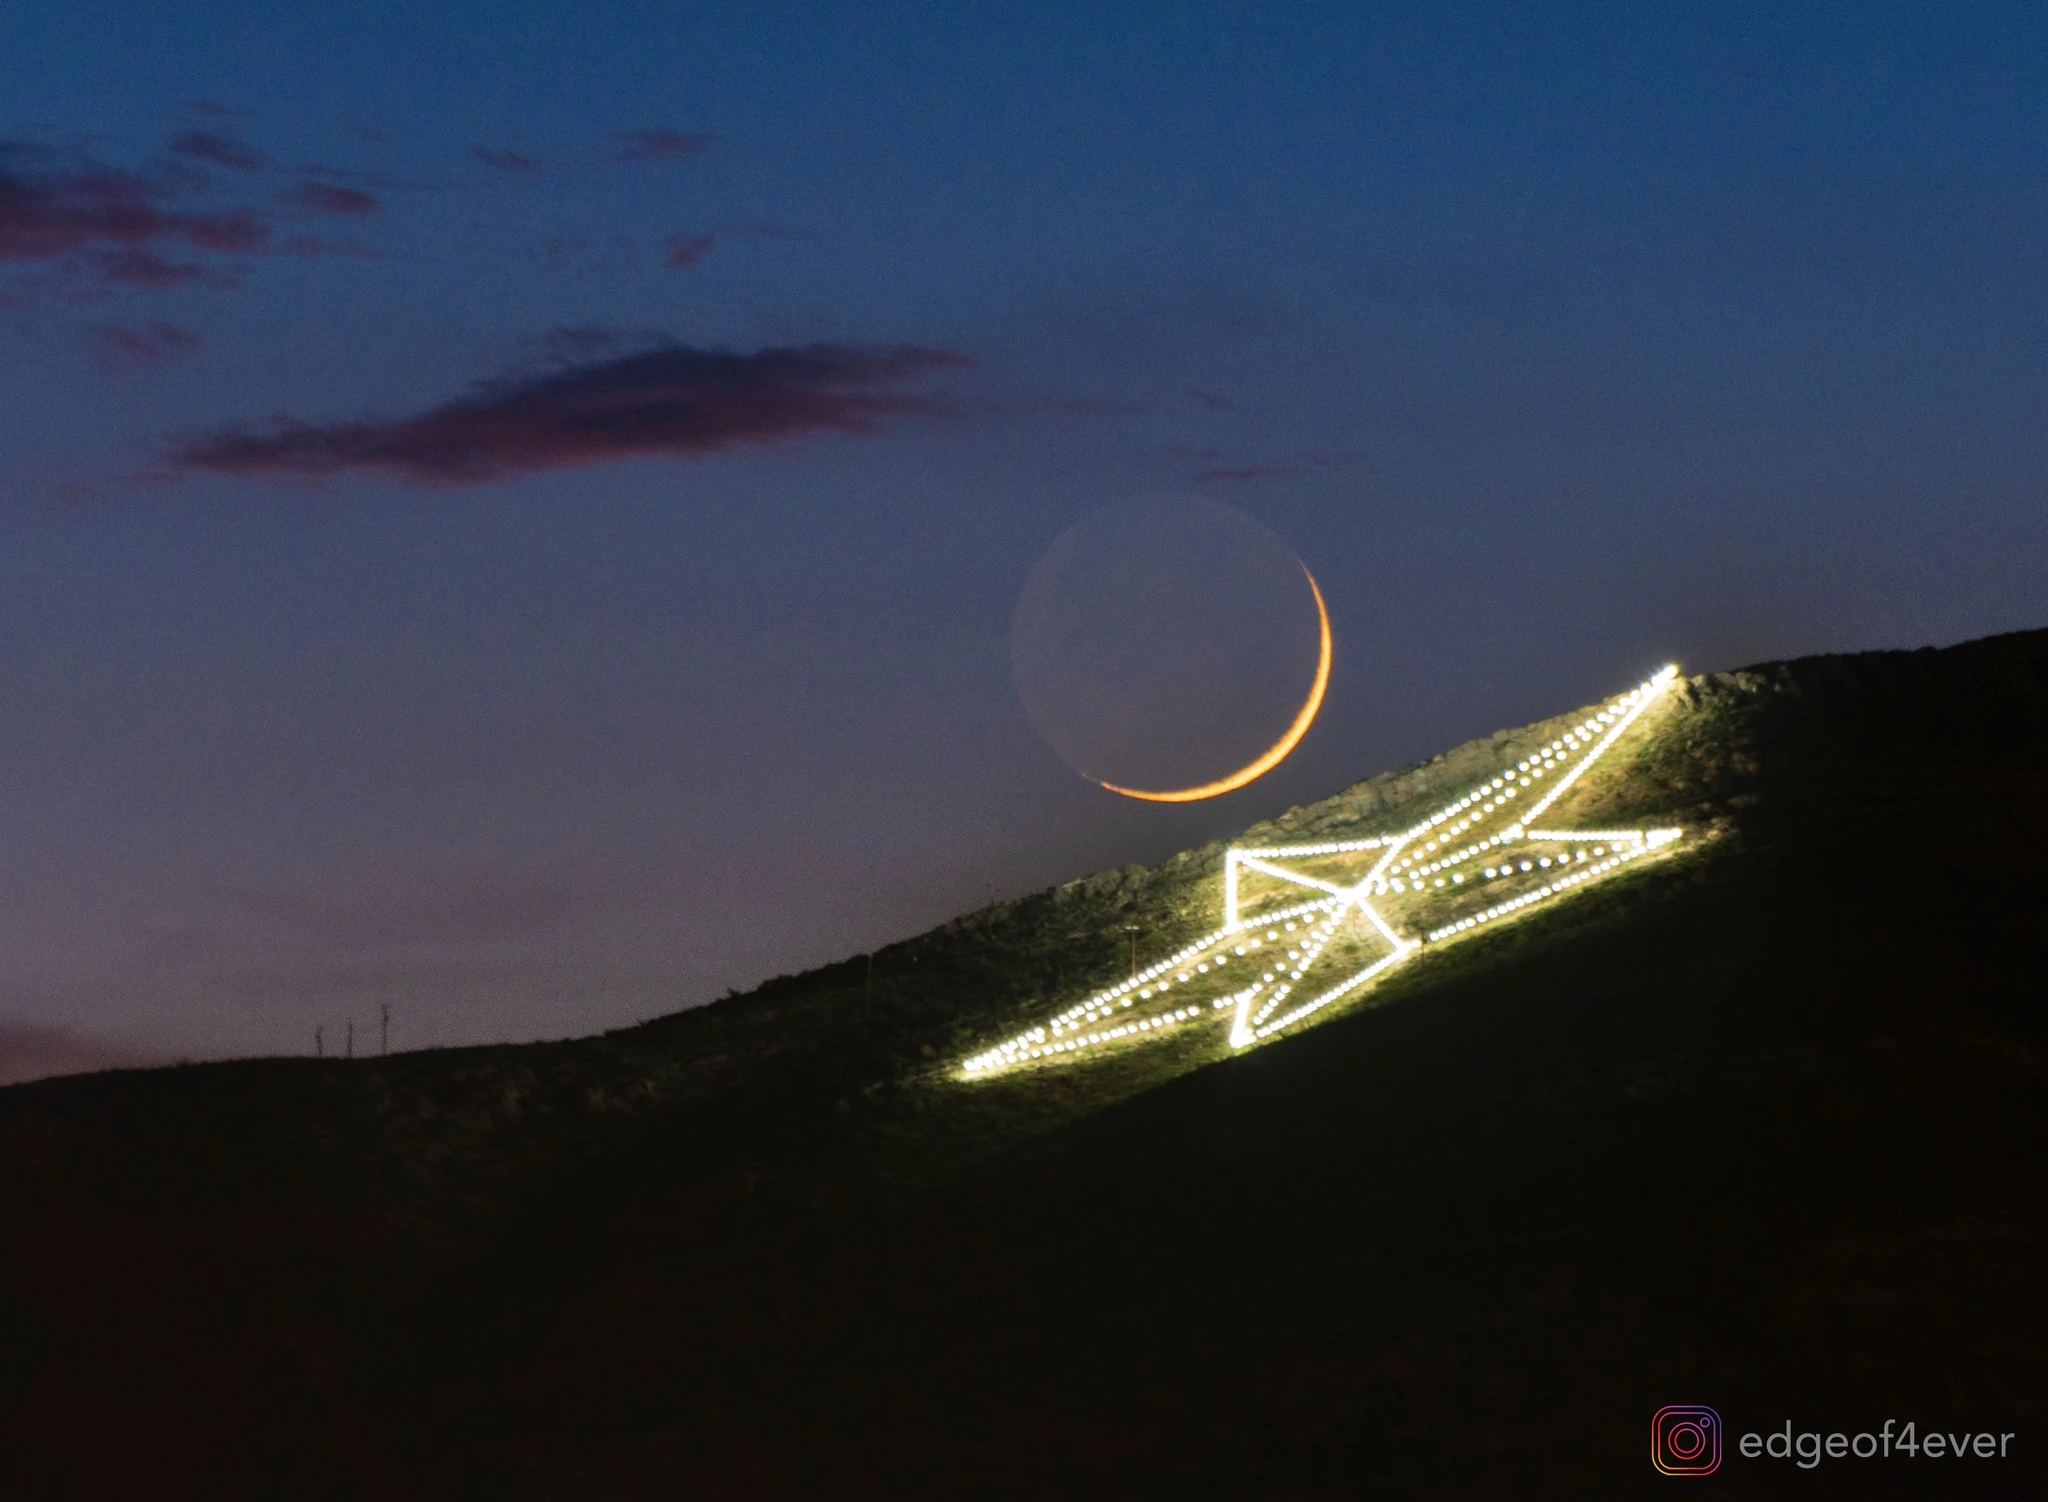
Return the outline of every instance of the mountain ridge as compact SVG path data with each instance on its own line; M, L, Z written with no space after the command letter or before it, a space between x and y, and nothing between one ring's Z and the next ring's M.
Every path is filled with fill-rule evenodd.
M1925 1295L1888 1273L1884 1214L1861 1198L1828 1208L1932 1360L1931 1330L1964 1319L1980 1407L2038 1420L2039 1362L1998 1344L1944 1246L2000 1226L1973 1269L2030 1328L2039 1300L2012 1281L2048 1241L2023 1204L2039 1185L2041 1009L2029 999L2037 837L2048 828L2048 630L1917 652L1804 659L1693 679L1601 790L1622 813L1678 818L1700 835L1674 861L1430 958L1342 1015L1234 1058L1209 1038L967 1086L956 1067L966 1049L1124 969L1131 916L1148 921L1147 954L1214 920L1223 841L1145 868L1094 873L742 996L588 1039L343 1061L265 1060L56 1079L0 1090L0 1430L49 1495L178 1494L298 1495L660 1495L677 1470L726 1495L879 1494L1051 1495L1078 1473L1145 1490L1127 1464L1285 1478L1296 1495L1354 1488L1393 1443L1417 1496L1440 1474L1488 1493L1482 1460L1452 1461L1456 1394L1467 1390L1502 1462L1546 1456L1565 1496L1605 1487L1605 1454L1562 1450L1502 1407L1537 1358L1489 1355L1457 1313L1460 1284L1374 1249L1354 1254L1415 1299L1418 1347L1381 1351L1374 1321L1409 1319L1369 1288L1342 1295L1369 1370L1328 1380L1378 1399L1249 1399L1272 1423L1309 1401L1318 1461L1209 1436L1217 1414L1175 1375L1222 1371L1173 1312L1214 1292L1168 1252L1168 1225L1235 1246L1259 1213L1323 1246L1380 1244L1319 1182L1355 1182L1363 1203L1399 1206L1419 1248L1522 1289L1536 1267L1604 1310L1579 1272L1449 1185L1477 1170L1515 1214L1578 1247L1587 1227L1671 1261L1682 1293L1715 1277L1658 1207L1647 1229L1611 1219L1635 1121L1717 1158L1771 1117L1786 1125L1742 1162L1773 1185L1770 1152L1860 1183L1867 1170L1842 1121L1891 1143L1918 1175L1898 1224L1941 1226ZM1108 1248L1174 1270L1113 1322L1137 1320L1143 1383L1184 1394L1126 1455L1054 1379L1072 1350L1120 1371L1130 1364L1029 1291ZM1243 840L1351 830L1438 798L1480 763L1546 739L1560 716L1487 736L1252 826ZM1577 1336L1544 1312L1539 1291L1488 1306L1510 1328L1567 1342L1587 1413L1630 1408L1643 1373L1672 1367L1604 1313ZM1245 1295L1266 1314L1219 1327L1235 1362L1273 1336L1315 1370L1350 1371L1284 1284ZM1813 1240L1775 1188L1714 1244L1767 1303L1793 1297L1755 1257L1754 1236ZM961 1362L995 1410L1040 1415L1054 1436L1042 1465L1017 1467L980 1411L932 1382ZM1794 1361L1765 1329L1681 1341L1729 1391L1732 1350ZM1899 1111L1918 1092L1970 1165L1945 1172ZM1897 1376L1879 1331L1829 1304L1840 1347ZM1557 1140L1587 1164L1582 1183L1517 1147ZM1669 1303L1631 1264L1606 1275L1646 1308ZM1687 998L1683 1017L1641 1005L1648 975ZM832 1428L835 1402L869 1416L872 1444ZM889 1447L940 1456L922 1492ZM1324 1138L1402 1145L1361 1165ZM1308 1260L1351 1289L1351 1264L1325 1246ZM1293 1144L1291 1160L1231 1146L1265 1134ZM1229 1210L1214 1186L1228 1182L1264 1209Z

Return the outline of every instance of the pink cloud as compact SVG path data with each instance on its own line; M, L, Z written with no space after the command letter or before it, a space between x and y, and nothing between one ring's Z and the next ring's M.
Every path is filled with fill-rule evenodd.
M99 261L99 273L107 282L130 287L160 289L179 287L203 280L206 274L204 268L194 264L167 261L152 250L138 248L112 254Z
M1266 464L1211 468L1195 476L1196 483L1208 481L1251 481L1286 478L1297 478L1309 472L1304 466L1284 464Z
M375 196L357 189L316 181L308 181L301 184L287 199L293 206L321 213L354 216L368 216L378 212L382 204Z
M1352 465L1369 458L1365 450L1341 450L1296 455L1290 460L1223 464L1205 470L1194 477L1194 483L1213 481L1238 482L1301 478L1313 472ZM1212 449L1204 457L1217 456Z
M59 285L83 281L121 287L166 288L188 285L210 276L205 264L171 257L174 251L204 255L246 254L264 247L269 228L243 211L196 212L174 206L174 189L139 175L93 164L38 168L29 152L0 150L0 262L45 263L56 273Z
M686 269L695 266L714 246L717 237L713 233L693 237L670 236L665 240L666 252L663 264L671 268Z
M143 329L134 329L113 325L98 325L87 333L90 344L103 363L115 369L154 369L174 358L197 350L202 342L193 331L165 322L156 322Z
M409 417L312 424L280 417L263 426L220 429L175 446L164 458L167 472L312 479L350 472L379 473L398 480L440 486L481 483L540 471L640 457L694 458L739 446L774 443L824 433L867 434L901 418L938 416L948 409L932 397L897 389L903 382L969 363L959 354L906 346L876 348L818 345L740 352L665 344L634 353L562 365L541 374L482 383L463 396Z
M283 248L292 255L309 258L324 256L355 260L379 260L384 258L385 252L353 242L330 241L311 235L296 235L286 241Z
M670 162L685 160L700 154L714 144L716 137L706 133L665 129L643 129L614 134L615 147L608 160L619 163Z
M763 221L744 221L720 225L718 232L723 235L742 235L794 241L807 241L816 238L809 230Z
M95 167L71 173L32 174L13 171L0 164L0 261L48 260L80 250L103 246L140 247L159 240L180 241L201 249L248 249L262 240L263 228L245 215L185 214L167 208L156 186L133 174Z
M269 165L268 160L239 139L219 132L194 130L180 133L170 139L169 148L175 155L240 171L259 171Z
M523 153L477 146L472 148L472 154L478 161L497 170L518 176L537 176L543 171L543 164L539 159Z

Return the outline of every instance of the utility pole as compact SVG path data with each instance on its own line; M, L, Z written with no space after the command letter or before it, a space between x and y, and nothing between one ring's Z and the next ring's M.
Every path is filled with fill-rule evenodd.
M380 1056L388 1056L389 1012L389 1003L380 1003Z
M1127 924L1122 926L1130 936L1130 961L1131 977L1134 981L1137 976L1137 937L1141 927L1137 925Z
M324 1044L323 1029L316 1025L315 1032L316 1058L324 1057Z
M353 1059L353 1022L351 1018L347 1024L345 1058Z

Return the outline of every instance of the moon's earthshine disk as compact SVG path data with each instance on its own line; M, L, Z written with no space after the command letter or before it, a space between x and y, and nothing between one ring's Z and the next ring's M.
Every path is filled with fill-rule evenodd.
M1196 802L1243 787L1283 761L1310 727L1328 690L1332 632L1317 582L1287 543L1252 518L1205 495L1153 495L1105 507L1068 527L1040 559L1020 593L1013 622L1012 653L1019 696L1038 736L1082 777L1122 796L1160 803Z

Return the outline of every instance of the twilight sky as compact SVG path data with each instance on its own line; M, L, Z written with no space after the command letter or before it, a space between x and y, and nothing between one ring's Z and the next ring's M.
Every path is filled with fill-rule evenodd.
M739 3L532 0L299 7L76 0L0 11L0 1079L97 1060L298 1051L391 1003L395 1046L561 1036L629 1022L902 936L984 901L1202 841L1474 735L1594 699L1671 657L1698 671L1812 651L1921 645L2048 623L2048 11L2037 3L1643 6ZM1031 568L1064 529L1103 506L1162 491L1226 500L1290 543L1322 583L1337 637L1324 716L1286 765L1239 794L1182 808L1123 801L1082 781L1035 736L1010 678L1010 615Z

